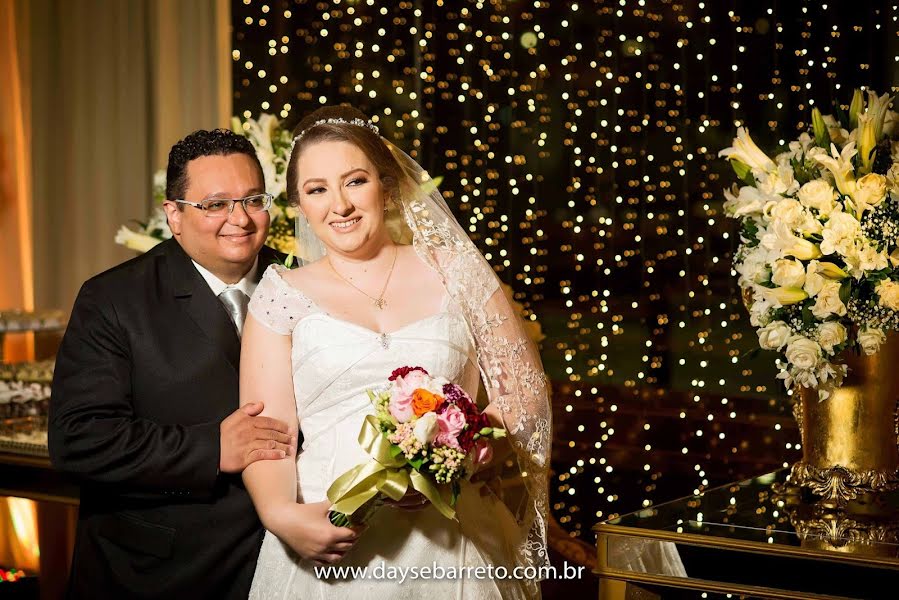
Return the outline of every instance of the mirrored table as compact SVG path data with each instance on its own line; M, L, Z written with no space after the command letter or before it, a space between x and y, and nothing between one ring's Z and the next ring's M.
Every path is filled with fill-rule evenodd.
M605 600L698 597L696 591L706 592L706 597L790 598L899 598L899 494L887 494L861 499L839 512L827 511L786 484L787 468L772 473L631 513L596 525L601 599Z

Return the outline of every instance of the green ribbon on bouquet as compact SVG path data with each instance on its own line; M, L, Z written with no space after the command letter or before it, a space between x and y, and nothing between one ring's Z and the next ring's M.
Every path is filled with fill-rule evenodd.
M332 503L331 511L351 515L365 503L380 493L398 502L405 494L409 485L427 498L442 515L449 519L455 519L455 511L444 499L436 485L429 479L414 469L410 470L403 455L393 456L391 452L392 445L379 429L377 417L369 414L364 421L358 440L363 449L372 456L372 461L354 467L336 479L327 491L327 497Z

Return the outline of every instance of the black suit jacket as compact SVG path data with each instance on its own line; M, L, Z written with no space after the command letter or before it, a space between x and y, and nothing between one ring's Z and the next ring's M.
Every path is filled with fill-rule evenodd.
M247 598L263 530L239 475L219 474L220 422L239 406L239 337L226 311L176 240L168 240L147 253L88 280L81 289L57 357L50 404L49 445L51 460L58 469L77 475L82 481L82 494L69 594L70 598ZM260 254L258 276L280 255L265 246Z

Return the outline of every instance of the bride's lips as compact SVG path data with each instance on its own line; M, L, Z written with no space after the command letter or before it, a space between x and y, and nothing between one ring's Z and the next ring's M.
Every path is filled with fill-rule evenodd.
M358 227L358 223L361 221L361 217L356 217L351 219L347 219L342 221L334 221L328 224L334 232L341 233L347 233L353 231Z

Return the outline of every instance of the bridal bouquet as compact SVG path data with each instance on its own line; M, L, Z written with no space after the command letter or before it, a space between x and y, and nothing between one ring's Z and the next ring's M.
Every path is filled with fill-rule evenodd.
M468 394L459 386L441 377L433 377L423 368L405 366L393 371L386 386L378 391L367 391L375 409L375 414L367 416L359 436L359 443L372 457L371 461L359 465L340 476L330 487L326 495L333 504L329 515L331 522L339 527L365 523L387 497L396 501L402 498L410 485L424 496L447 518L455 518L454 506L459 492L459 482L492 459L492 448L488 440L505 437L505 430L493 427Z
M275 197L270 209L271 223L266 245L286 254L296 253L294 228L295 208L289 205L286 192L286 173L292 139L291 134L274 115L263 113L258 120L250 118L245 121L233 116L231 126L233 131L247 137L254 147L262 168L267 189ZM163 169L154 174L153 188L154 207L146 222L135 221L139 227L135 230L122 225L116 234L115 242L142 253L147 251L162 241L172 237L161 204L165 198L166 174Z
M841 385L848 368L834 359L846 348L870 355L877 352L889 331L899 329L899 167L899 114L889 109L891 98L868 92L867 103L861 91L856 91L847 115L837 107L834 115L824 115L816 108L812 114L812 135L804 132L773 160L756 146L745 129L740 128L732 146L719 153L730 160L742 184L726 191L725 212L741 222L741 242L733 263L762 349L778 351L779 376L788 389L796 385L817 389L822 400Z

